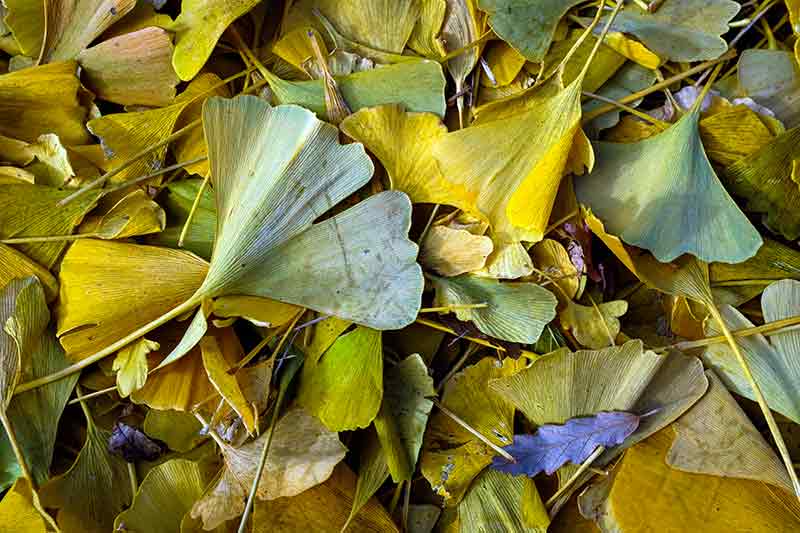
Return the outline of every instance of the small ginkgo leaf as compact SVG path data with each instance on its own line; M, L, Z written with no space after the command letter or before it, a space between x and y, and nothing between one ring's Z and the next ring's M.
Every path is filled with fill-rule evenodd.
M445 80L441 65L435 61L415 59L334 78L338 87L351 111L355 112L361 109L387 104L402 104L408 111L415 112L431 113L440 117L444 116L446 105L444 96ZM274 94L275 101L280 104L296 104L312 111L322 117L327 117L324 80L296 81L284 80L266 71L267 79Z
M23 362L22 355L29 356L32 341L31 332L42 331L47 325L41 323L42 315L41 306L46 310L46 305L43 298L39 301L34 297L34 291L39 287L35 278L15 279L0 290L0 323L4 326L0 335L0 409L5 412L10 402L19 379Z
M227 27L238 18L249 11L257 4L259 0L183 0L181 4L181 12L170 29L176 33L176 42L172 62L173 67L181 80L188 81L195 77L209 58L218 40Z
M77 76L78 66L75 61L65 61L25 69L0 75L0 134L33 143L42 133L55 133L66 145L90 143L90 137L84 125L88 110L81 104L79 97L80 82Z
M492 449L440 410L431 417L425 435L420 464L421 472L436 493L445 498L446 505L455 505L461 500L471 484L484 468L490 464L495 453ZM441 404L497 446L505 446L512 443L514 410L513 406L487 386L492 379L510 376L524 368L524 361L507 358L501 362L492 357L485 357L476 364L468 367L451 378L445 386Z
M787 239L794 240L800 237L800 214L795 207L800 200L800 190L792 172L792 166L786 162L800 159L800 150L798 146L800 139L800 125L783 133L757 151L733 163L724 170L722 176L732 193L747 200L746 210L764 214L765 224L772 230L783 235Z
M76 57L83 70L87 85L99 98L124 105L143 105L156 107L169 105L175 97L175 87L179 80L172 68L171 61L173 48L170 34L161 28L150 27L109 39L83 51Z
M106 532L111 530L116 516L129 505L133 496L126 464L122 458L110 454L107 448L111 433L96 426L86 407L85 412L87 419L86 440L74 464L65 473L53 478L41 488L40 495L44 506L58 509L57 522L64 531L80 531L88 533Z
M207 263L190 253L172 249L82 238L72 245L64 257L59 275L61 285L60 304L57 310L59 339L72 360L80 360L120 339L189 298L199 287L207 272Z
M631 411L664 360L652 351L643 351L642 342L637 340L628 342L621 346L595 351L581 351L573 353L563 350L539 359L528 368L515 375L493 381L489 384L493 391L520 410L530 421L538 426L546 424L563 424L573 417L591 415L604 411ZM559 478L563 484L574 471L574 467L559 468Z
M313 12L317 10L340 32L352 40L373 48L397 54L402 53L411 35L420 14L420 2L413 0L347 0L343 2L336 0L300 0L292 4L283 23L287 29L311 25L323 30L317 17Z
M709 369L707 374L710 385L707 393L672 425L676 435L665 461L673 468L687 472L762 481L792 492L791 483L778 456L755 427L719 378Z
M146 382L148 369L147 355L151 352L159 349L160 345L156 342L141 338L120 350L115 359L111 369L117 372L116 376L117 390L122 397L126 397L134 391L142 388Z
M559 300L559 307L566 305L577 295L581 287L581 279L582 273L578 271L565 247L557 241L552 239L544 239L533 246L530 251L531 255L538 270L547 276L540 275L539 283L550 280L561 289L553 292Z
M275 328L282 326L294 319L302 312L304 308L265 298L241 295L232 295L216 298L213 303L212 311L215 316L223 318L236 317L241 317L260 327Z
M582 0L477 0L478 7L489 14L489 24L497 35L513 46L531 62L541 62L553 39L558 22L570 9L579 4Z
M757 102L774 112L775 116L790 128L800 125L800 113L796 104L800 98L800 67L792 53L784 50L750 49L742 52L738 64L738 81L743 92Z
M256 418L257 414L246 399L235 376L229 373L229 366L214 336L206 336L200 342L203 364L209 379L219 393L241 418L246 430L252 435L256 432Z
M319 419L330 431L341 431L367 427L377 415L380 408L384 390L383 383L383 358L381 332L359 326L354 330L339 337L317 362L307 358L303 367L298 392L298 403Z
M717 261L731 263L741 262L755 255L762 242L759 234L724 189L706 156L699 134L699 110L695 109L688 112L676 123L657 135L635 143L622 144L598 143L597 165L591 174L575 180L577 198L589 207L605 224L606 229L628 243L649 250L660 262L670 262L686 252L706 262Z
M259 481L257 494L260 499L272 500L297 495L325 481L332 473L334 468L344 457L346 449L340 442L336 433L328 431L318 420L300 408L289 409L276 424L265 468ZM243 512L247 495L254 480L259 457L268 437L266 432L257 439L238 448L227 446L222 448L225 465L219 478L193 506L191 513L193 517L203 519L205 529L212 530L224 521L238 516Z
M474 206L477 196L466 189L445 179L437 166L432 150L436 142L447 134L447 129L436 115L429 113L409 113L396 103L361 110L351 115L340 124L341 130L347 135L360 142L381 161L388 174L392 188L405 192L413 203L436 203L455 206L467 211L476 211Z
M146 531L153 533L173 533L181 530L181 521L190 510L194 502L201 497L206 481L200 468L197 463L184 459L171 459L155 467L147 473L138 490L129 509L119 514L114 520L114 530Z
M484 86L495 87L501 87L509 85L517 76L521 71L527 59L504 41L493 41L488 44L484 52L484 58L492 74L492 79L485 77L481 78L481 82Z
M418 354L413 354L386 371L385 390L380 412L375 420L375 427L388 469L396 483L410 480L415 469L425 430L433 403L429 398L436 394L433 384L433 380L428 374L427 366Z
M490 238L483 235L475 235L464 229L454 229L447 226L438 225L429 229L420 251L420 263L427 268L447 277L452 277L482 269L493 249L493 244Z
M567 306L559 315L562 325L571 331L580 345L592 349L598 349L613 345L616 338L620 331L620 322L618 318L624 315L628 309L628 302L623 300L616 300L589 306L581 305L570 300Z
M692 0L670 0L662 5L653 13L646 12L636 5L629 6L626 10L621 11L611 26L613 30L633 35L662 58L678 62L691 62L712 59L722 55L728 48L728 43L720 36L728 31L728 24L742 7L738 3L731 0L707 0L700 2Z
M100 213L91 215L85 219L79 231L103 239L121 239L161 232L166 224L166 216L164 210L141 189L135 189L115 203L104 214Z
M458 516L461 523L461 530L479 533L486 533L503 531L525 533L541 533L547 531L550 518L533 480L524 477L512 476L488 468L476 480L463 500L458 507Z
M136 4L135 0L76 0L69 2L48 2L47 11L45 18L47 27L46 31L47 39L43 56L45 62L61 61L74 59L98 37L116 21L124 17Z
M715 163L726 166L730 165L745 157L749 156L765 146L774 138L774 134L764 122L760 115L745 105L739 104L701 119L699 124L701 137L708 157ZM722 179L726 180L723 172Z
M499 471L517 475L522 474L532 478L543 471L548 475L552 474L567 462L577 465L587 459L598 446L610 447L620 444L638 428L640 417L634 414L618 411L612 412L601 412L591 416L572 418L562 425L545 424L538 427L535 434L515 435L514 443L503 448L515 458L516 462L512 463L496 456L491 467Z
M45 134L38 137L36 142L27 146L27 150L36 160L25 168L36 176L35 183L55 187L61 187L76 175L71 165L68 152L56 134Z
M759 385L769 407L800 424L800 395L796 385L800 380L800 368L798 364L800 331L788 330L777 335L771 336L769 340L760 334L744 337L736 341L740 347L756 381ZM782 280L771 284L763 291L761 306L765 323L800 315L800 280ZM705 349L703 360L715 371L731 391L755 401L756 397L733 352L726 344L714 344ZM720 307L720 313L730 329L736 329L753 327L752 323L736 309L727 305ZM720 335L720 329L716 323L709 321L706 330L708 335Z
M454 306L453 311L458 319L464 321L472 321L478 329L489 336L508 341L532 344L537 341L545 326L554 318L557 301L554 295L546 289L534 283L526 282L508 283L476 276L464 275L452 278L431 277L436 290L436 306ZM485 307L467 308L457 307L467 304L489 304Z

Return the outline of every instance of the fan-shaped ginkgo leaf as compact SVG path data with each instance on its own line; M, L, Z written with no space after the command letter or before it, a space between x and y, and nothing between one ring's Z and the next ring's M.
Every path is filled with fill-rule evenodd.
M598 143L598 164L591 174L576 180L576 193L579 200L590 207L595 215L602 219L607 230L628 243L649 250L659 261L668 262L687 252L706 262L717 261L731 263L741 262L755 255L762 242L758 233L727 193L714 172L702 146L698 130L699 110L692 110L667 129L656 135L639 142L626 144Z
M48 2L45 20L47 27L46 32L47 40L43 56L46 62L69 60L75 59L79 54L116 21L124 17L136 4L136 0L73 0L68 2Z
M434 159L432 149L436 142L447 134L447 129L437 115L429 113L408 113L399 104L390 104L361 110L348 117L339 125L343 132L361 143L381 161L389 176L392 188L406 193L414 203L436 203L455 206L467 211L475 211L474 204L478 195L462 185L450 182L443 177Z
M32 260L21 252L7 245L0 244L0 287L4 287L10 282L15 279L33 276L37 277L42 284L48 301L54 300L58 294L58 283L53 275L45 268Z

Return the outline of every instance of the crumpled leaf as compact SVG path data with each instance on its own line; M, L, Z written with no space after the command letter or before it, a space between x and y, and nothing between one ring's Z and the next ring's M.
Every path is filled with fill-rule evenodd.
M179 80L172 68L171 61L173 48L170 34L161 28L150 27L109 39L83 51L76 57L84 72L86 81L89 88L101 99L124 105L143 105L156 107L169 105L175 97L176 92L175 87Z
M686 113L679 121L657 135L636 143L619 144L598 142L598 165L591 174L576 180L575 191L579 200L590 207L605 224L606 229L626 242L649 250L660 262L668 262L687 252L706 262L717 261L731 263L741 262L755 255L762 242L760 236L722 186L706 156L698 131L699 110L695 109ZM704 194L695 194L700 189Z
M203 365L210 381L225 400L236 412L241 418L246 429L251 435L256 432L257 414L254 409L247 401L235 376L229 373L230 368L214 336L206 336L200 342Z
M378 414L383 396L383 354L380 331L360 326L338 338L317 361L307 358L302 370L297 402L315 416L331 431L341 431L367 427Z
M119 514L114 521L114 531L146 531L152 533L173 533L181 530L181 522L193 504L202 494L205 483L203 473L197 463L184 459L172 459L152 468L142 481L130 508Z
M275 426L272 442L266 464L259 483L257 494L259 499L266 500L295 496L325 481L332 473L336 464L343 459L346 449L340 442L336 433L328 431L318 420L299 407L286 412ZM195 518L202 518L205 529L212 530L223 522L241 514L244 510L247 495L254 480L255 472L262 449L269 435L265 432L261 437L239 448L226 446L221 449L225 460L225 465L219 477L199 500L192 507L191 515Z
M88 233L98 238L105 239L120 239L160 232L165 227L166 219L164 210L141 189L135 189L110 206L104 214L100 213L94 214L86 218L80 228L80 233Z
M800 98L800 68L795 58L791 52L780 50L770 50L750 49L742 52L738 64L738 78L739 84L744 93L760 104L768 108L790 129L800 125L800 113L797 105Z
M462 275L457 277L445 278L430 276L436 291L436 306L456 306L453 311L458 319L464 321L472 321L480 331L492 337L512 342L532 344L537 341L545 326L554 318L557 301L554 295L546 289L534 283L526 282L505 282L469 275ZM481 308L457 308L461 304L489 304Z
M434 492L445 498L445 505L452 506L459 503L473 481L485 467L491 464L494 451L442 412L436 412L430 419L424 440L421 458L421 472L430 484ZM477 431L499 446L511 444L513 437L513 406L489 388L488 384L491 379L512 375L525 367L523 361L506 358L501 362L492 357L485 357L477 363L466 368L455 375L445 385L442 404Z
M68 151L63 145L57 135L51 134L46 134L39 136L36 142L25 147L35 159L26 169L36 176L36 183L56 187L62 187L75 176L75 171L70 163Z
M764 214L764 222L773 231L781 234L792 241L800 237L800 216L794 207L800 199L800 190L788 162L800 159L800 151L797 144L800 139L800 125L776 137L770 142L754 153L735 162L724 170L723 179L733 194L747 199L746 210Z
M141 338L120 350L115 358L111 369L117 372L116 376L117 390L122 397L126 397L134 391L142 388L146 382L148 369L147 357L148 353L159 349L160 345L156 342Z
M421 264L443 276L451 277L479 270L484 267L487 258L493 250L493 244L490 238L482 235L475 235L464 229L456 229L446 226L438 225L430 228L421 247L419 260Z
M12 34L15 42L19 47L21 54L30 57L38 57L43 44L42 40L45 33L44 24L45 20L44 15L45 4L41 2L30 2L26 0L4 0L5 15L1 21Z
M99 533L111 530L115 517L131 503L132 493L125 461L119 457L109 454L107 445L112 433L96 426L87 409L85 413L87 418L86 440L75 462L66 473L51 479L48 483L41 487L40 494L44 507L58 508L57 523L65 533Z
M630 5L620 13L610 27L614 30L634 35L650 49L665 59L681 62L689 62L713 59L723 54L728 48L727 42L719 36L728 31L728 24L740 10L741 6L732 0L668 0L653 13L644 12L638 5Z
M361 110L347 117L339 126L346 135L360 142L379 159L387 171L392 188L405 192L413 203L436 203L455 206L468 211L475 211L476 195L464 187L449 181L443 177L433 156L433 146L447 134L447 129L436 115L429 113L409 113L396 103Z
M458 515L462 532L476 532L485 533L505 531L532 533L546 533L551 519L539 495L533 480L524 477L512 476L488 468L476 480L463 500L458 507Z
M421 0L419 3L419 15L409 40L407 46L423 56L435 59L445 55L446 51L443 43L440 37L440 33L447 9L447 4L446 0Z
M238 18L249 11L257 4L259 0L182 0L181 9L179 16L175 20L171 28L176 34L175 48L172 59L172 64L179 78L184 81L190 80L196 76L211 54L218 40L226 28Z
M798 365L800 332L792 329L773 336L768 340L761 334L736 339L747 361L755 380L759 385L768 405L774 410L800 424L800 397L796 384L800 379L800 369ZM783 280L772 283L763 292L761 306L765 322L770 322L800 315L800 280ZM719 376L730 390L741 396L756 400L751 387L731 349L726 344L715 344L706 348L702 358ZM729 306L720 306L720 313L731 330L753 327L752 323L737 310ZM720 335L719 326L714 322L708 321L706 328L707 335Z
M145 433L138 429L121 422L117 422L114 426L108 444L108 451L123 458L126 462L131 463L139 461L155 461L163 452L162 447L150 439Z
M570 301L567 306L559 315L563 327L571 330L579 344L592 349L599 349L612 345L620 331L620 323L618 319L628 311L628 302L624 300L615 300L590 306L586 306Z
M499 471L517 475L522 474L532 478L543 471L550 476L567 462L578 465L588 458L598 446L610 447L620 444L638 428L640 417L634 414L618 411L602 412L586 417L572 418L562 425L545 424L538 427L535 434L515 435L514 443L503 448L516 459L515 463L509 462L503 458L495 457L491 466Z

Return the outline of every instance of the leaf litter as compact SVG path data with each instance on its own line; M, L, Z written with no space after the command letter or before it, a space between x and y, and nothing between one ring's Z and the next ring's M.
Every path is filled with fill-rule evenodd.
M800 396L800 242L800 142L800 3L794 0L390 0L76 0L72 2L1 0L0 16L0 530L34 532L354 531L481 532L794 531L800 529Z

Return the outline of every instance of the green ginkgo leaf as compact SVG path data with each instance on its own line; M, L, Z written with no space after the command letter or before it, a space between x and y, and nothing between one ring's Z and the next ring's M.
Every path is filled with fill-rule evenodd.
M784 122L785 126L791 128L800 125L800 110L797 103L800 98L800 68L792 52L783 50L749 49L743 52L738 63L738 79L740 87L746 95L775 113L775 117Z
M489 13L489 24L497 35L510 44L529 60L535 62L541 61L548 49L553 38L558 22L571 8L583 2L580 0L478 0L478 8Z
M206 482L197 463L183 459L172 459L155 467L148 472L135 496L131 507L117 516L114 522L114 531L138 531L154 533L172 533L181 530L181 522L192 506L202 495Z
M190 212L195 199L200 191L203 179L187 179L168 183L158 198L167 215L167 224L164 230L148 238L147 242L151 244L178 248L177 243ZM211 258L215 236L217 219L213 191L207 187L202 192L198 205L194 212L183 242L183 248L207 259Z
M728 48L728 43L720 36L729 30L728 24L742 7L734 0L670 0L662 4L655 13L649 13L634 5L629 6L621 12L612 25L612 30L627 33L635 36L649 48L663 58L678 62L689 62L713 59L723 54Z
M496 280L469 275L462 275L457 277L445 278L430 276L436 289L436 306L456 306L454 311L458 319L464 321L472 321L480 331L492 337L512 342L531 344L536 342L547 324L555 318L557 299L550 291L534 283L526 282L516 282L502 283ZM485 307L467 308L457 308L466 304L489 304Z
M598 154L596 167L591 174L575 180L577 198L589 207L605 224L606 229L628 243L649 250L660 262L668 262L687 252L704 261L734 263L741 262L755 255L762 243L761 237L727 193L714 172L701 143L698 126L699 110L693 109L667 129L640 142L623 144L597 143Z

